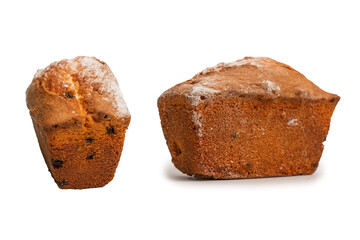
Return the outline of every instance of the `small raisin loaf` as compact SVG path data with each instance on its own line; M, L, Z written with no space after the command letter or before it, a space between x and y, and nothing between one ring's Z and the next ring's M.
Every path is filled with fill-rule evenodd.
M317 168L323 149L323 142L326 138L329 129L331 116L340 98L322 90L291 67L268 58L256 58L248 57L231 63L221 63L214 67L206 69L191 79L175 86L164 92L158 99L158 105L163 132L175 166L183 173L200 178L226 179L267 177L312 174Z
M112 180L120 158L125 137L125 133L130 121L130 114L124 101L116 79L107 64L93 57L78 57L74 59L55 62L46 68L38 71L26 92L26 99L41 150L49 170L60 188L84 189L85 188L102 187Z

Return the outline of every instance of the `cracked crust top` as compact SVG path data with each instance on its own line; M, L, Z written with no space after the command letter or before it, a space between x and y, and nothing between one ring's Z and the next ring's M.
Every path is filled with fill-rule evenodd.
M199 73L189 80L175 86L166 91L160 96L159 100L166 96L177 95L185 95L192 105L197 105L201 102L200 97L204 98L210 96L223 93L235 93L248 96L254 95L261 96L265 98L299 98L310 100L339 101L340 98L336 95L324 91L317 86L300 73L289 66L266 57L244 57L246 58L229 63L221 63L213 67L208 68Z
M52 63L44 69L38 70L26 92L26 101L32 117L41 124L46 125L51 125L66 122L72 119L81 118L90 118L100 113L112 115L121 118L130 116L129 112L115 77L107 64L93 57L86 57L83 56L72 59L67 59Z

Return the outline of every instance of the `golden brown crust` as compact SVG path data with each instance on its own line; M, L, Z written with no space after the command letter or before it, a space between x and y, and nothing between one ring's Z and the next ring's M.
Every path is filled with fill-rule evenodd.
M26 96L27 105L33 118L45 125L50 125L68 121L73 118L80 118L86 115L92 115L101 112L118 117L126 117L130 115L123 98L116 79L107 64L95 58L85 57L78 57L68 60L68 59L53 63L46 68L38 71L35 76L27 91Z
M130 116L117 82L109 67L103 62L95 58L85 57L77 57L73 59L54 62L46 68L38 71L35 76L26 93L26 100L43 155L51 173L60 188L79 188L100 187L105 185L113 178L121 153L126 131L130 121Z
M300 73L287 65L268 58L262 57L257 58L251 57L246 58L230 63L220 63L214 67L208 68L199 73L189 80L176 85L163 93L160 98L170 95L185 95L193 106L201 102L199 98L202 96L213 96L219 94L235 93L248 96L260 96L263 98L283 98L298 99L335 101L339 99L337 95L326 92L322 90Z
M234 63L222 64L199 73L192 79L177 85L164 92L158 99L158 104L163 132L175 166L182 172L195 177L222 179L267 177L312 174L317 168L323 149L322 143L326 138L330 124L330 119L337 103L340 98L336 95L325 92L290 67L267 58L245 58Z

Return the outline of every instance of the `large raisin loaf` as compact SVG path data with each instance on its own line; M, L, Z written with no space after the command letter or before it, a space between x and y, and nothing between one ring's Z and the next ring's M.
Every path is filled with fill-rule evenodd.
M291 67L268 58L256 58L249 57L227 64L221 63L214 67L206 69L191 79L175 86L164 92L158 99L158 104L163 131L175 166L182 172L195 177L221 179L250 178L312 174L317 168L323 149L323 142L326 138L328 132L333 111L340 98L322 90Z
M79 189L97 187L102 187L112 180L120 158L125 137L125 133L130 121L130 114L124 101L116 79L107 64L93 57L77 57L73 59L54 62L46 68L38 71L26 92L26 100L43 156L50 172L60 188L66 188Z

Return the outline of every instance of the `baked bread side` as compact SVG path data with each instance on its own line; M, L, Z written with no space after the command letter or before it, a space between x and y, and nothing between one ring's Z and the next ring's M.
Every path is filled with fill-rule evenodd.
M163 93L158 100L158 104L163 132L175 166L182 172L195 177L221 179L250 178L312 174L317 168L323 149L323 142L326 138L330 125L331 116L340 98L336 95L328 93L322 90L291 67L268 58L254 58L248 57L232 63L221 63L214 67L206 69L189 80L173 87Z
M107 64L93 57L76 57L76 58L52 63L47 68L37 71L32 82L26 92L26 100L43 156L50 172L60 188L68 188L79 189L97 187L102 187L112 180L120 158L125 137L125 133L130 121L130 114L124 101L116 79Z

